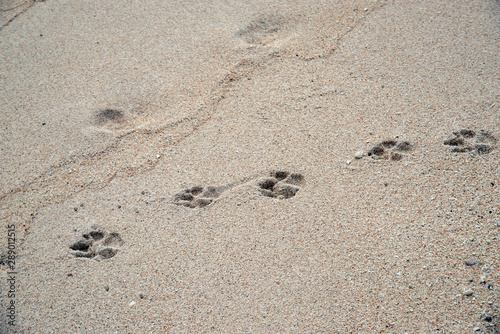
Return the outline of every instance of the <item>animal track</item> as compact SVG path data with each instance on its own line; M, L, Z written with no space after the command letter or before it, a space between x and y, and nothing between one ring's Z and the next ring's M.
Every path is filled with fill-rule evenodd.
M413 150L413 146L407 141L404 141L399 143L394 139L388 139L390 140L385 140L381 142L373 147L368 151L367 155L372 157L374 159L381 159L397 161L401 160L404 156L403 152L408 152Z
M185 206L189 208L198 208L205 207L213 203L221 194L227 190L245 183L256 177L257 176L250 176L229 184L227 185L217 187L209 186L205 187L201 186L195 186L184 190L174 195L173 200L173 204Z
M131 128L134 122L133 115L135 115L134 111L126 110L122 108L106 108L97 111L93 113L92 117L92 121L93 125L103 130L114 131L125 130Z
M174 196L173 203L178 205L182 205L191 208L204 207L209 205L213 202L215 198L219 197L222 192L228 188L226 187L208 187L196 186L191 188L186 189L179 193Z
M463 129L457 132L453 132L454 137L444 141L443 145L453 146L451 152L459 153L463 153L467 152L474 151L479 154L487 154L494 150L497 139L490 133L481 129L477 135L475 131L468 129Z
M224 186L216 187L210 186L206 187L200 186L195 186L184 190L174 195L171 203L194 209L206 207L210 205L224 192L234 187L241 185L257 178L261 177L260 181L256 184L262 195L282 199L290 198L296 195L304 181L303 175L299 173L290 173L286 171L273 171L267 174L270 176L262 178L262 174L254 175Z
M281 199L287 199L295 196L300 189L300 187L304 182L304 178L302 174L298 173L290 173L286 171L272 171L269 176L259 181L257 185L260 191L263 196L271 197Z
M102 125L108 123L112 123L119 124L123 122L125 117L124 112L120 110L112 109L104 109L95 113L94 118L95 116L95 123L98 125Z
M262 15L257 18L249 23L245 28L238 31L236 35L240 37L245 41L250 44L260 44L264 45L268 44L273 41L276 37L283 29L288 23L288 20L284 17L276 15Z
M88 258L98 260L110 259L118 253L119 249L124 243L119 234L120 233L109 233L93 225L91 231L82 235L83 238L70 246L71 249L74 256L80 258Z
M143 101L132 99L121 101L119 101L109 105L104 108L98 109L92 113L90 121L93 126L105 131L128 131L142 125L147 123L151 118L151 105Z

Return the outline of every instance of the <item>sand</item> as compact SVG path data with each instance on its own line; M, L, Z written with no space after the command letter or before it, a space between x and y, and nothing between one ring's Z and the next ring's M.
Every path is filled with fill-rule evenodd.
M285 4L270 1L197 3L149 1L119 3L49 0L35 3L0 29L1 147L0 212L4 226L0 241L2 293L2 311L15 301L15 326L3 315L0 331L7 333L451 333L500 333L499 294L500 272L500 136L499 31L500 5L494 0L299 2ZM8 263L9 227L15 226L16 263Z

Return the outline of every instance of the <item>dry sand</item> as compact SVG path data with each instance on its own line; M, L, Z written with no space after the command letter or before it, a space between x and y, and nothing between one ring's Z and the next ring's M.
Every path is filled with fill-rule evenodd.
M1 57L1 218L5 227L1 235L2 333L500 333L500 242L500 83L499 2L494 0L392 1L300 1L288 4L270 1L193 3L153 1L106 2L49 0L36 3L0 29ZM16 225L16 275L9 274L7 225ZM13 299L16 310L15 326L8 325L5 309ZM15 275L15 297L9 297L7 279ZM386 139L383 156L372 148ZM474 130L457 137L453 133L464 129ZM458 146L443 145L452 138Z

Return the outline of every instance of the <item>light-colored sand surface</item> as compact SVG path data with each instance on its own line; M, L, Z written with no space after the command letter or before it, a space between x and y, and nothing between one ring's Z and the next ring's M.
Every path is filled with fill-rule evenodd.
M7 25L12 21L18 16L25 12L32 6L35 4L35 0L4 0L0 2L0 29Z
M300 2L286 5L270 1L197 3L149 1L119 3L87 1L81 2L48 0L34 5L0 30L1 56L1 222L17 226L16 326L0 323L0 330L7 333L436 333L500 333L500 234L500 80L500 4L491 0L394 1ZM264 196L260 185L274 169L302 175L302 182L282 180L274 189L299 190L289 198ZM93 259L76 257L75 243L93 228L108 234L88 248L119 250L107 260L105 251ZM188 208L176 195L193 186L216 186L218 196L207 206ZM374 159L366 154L380 141L389 139L412 144L409 150L384 149L401 155L401 160ZM442 144L460 130L471 129L476 134L457 147ZM7 281L7 226L2 233L2 285ZM2 286L1 310L12 300ZM357 151L364 151L363 159L353 159ZM469 145L472 151L451 152ZM465 260L475 260L479 263L467 267Z

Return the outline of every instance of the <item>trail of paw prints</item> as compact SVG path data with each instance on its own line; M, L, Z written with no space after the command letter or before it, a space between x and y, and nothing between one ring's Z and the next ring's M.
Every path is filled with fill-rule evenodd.
M205 207L211 204L216 198L220 196L227 187L210 187L196 186L184 190L174 196L173 201L174 204L181 205L190 208L198 208Z
M230 189L240 185L245 184L260 177L256 185L261 194L267 197L272 197L280 199L286 199L295 196L304 182L304 178L302 174L298 173L292 173L285 171L271 171L267 177L261 177L263 174L251 176L227 185L218 187L208 186L196 186L185 189L174 195L172 203L190 208L203 208L212 204L221 194Z
M94 226L91 231L82 235L82 239L71 245L70 248L74 256L78 258L86 258L98 260L103 260L113 258L118 252L120 247L125 243L117 232L109 233Z
M406 141L399 142L395 139L389 139L381 142L372 147L367 153L366 155L371 158L377 160L386 160L399 161L403 159L406 153L413 150L413 146L410 142ZM355 154L355 159L360 159L364 156L364 152L360 151Z
M271 171L268 176L258 181L257 186L260 192L263 196L281 199L288 199L295 196L299 191L304 183L304 176L299 173L292 173L285 171Z
M489 132L481 129L477 135L475 131L468 129L463 129L453 133L453 137L447 140L442 144L449 146L453 146L450 152L459 153L471 152L473 151L479 154L488 154L493 151L498 140Z

